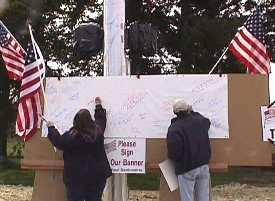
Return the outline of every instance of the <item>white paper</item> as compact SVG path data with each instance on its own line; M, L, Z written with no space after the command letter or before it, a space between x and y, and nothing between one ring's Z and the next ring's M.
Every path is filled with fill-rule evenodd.
M174 163L169 159L167 159L159 164L159 166L170 189L170 191L173 191L177 189L178 187L178 181L176 173L175 175L175 170Z
M228 84L226 75L220 77L217 75L151 75L149 76L141 76L139 80L135 77L116 76L91 78L89 77L77 77L61 78L60 82L57 78L47 78L46 83L46 94L48 102L48 107L44 114L49 121L53 121L58 128L63 132L69 129L72 125L74 116L79 109L85 108L89 109L92 114L94 113L94 97L100 96L107 111L107 125L105 133L105 137L166 138L167 130L170 124L170 120L174 117L172 106L175 99L183 98L187 103L191 104L194 110L199 112L210 119L211 125L209 132L210 138L229 138L228 113Z

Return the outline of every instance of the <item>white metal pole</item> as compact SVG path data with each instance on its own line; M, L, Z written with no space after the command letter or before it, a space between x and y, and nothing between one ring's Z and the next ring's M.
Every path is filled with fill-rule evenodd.
M219 63L227 51L228 51L229 47L230 46L228 46L218 60L212 68L209 73L210 74L214 71L216 67Z
M125 15L125 0L114 0L116 1L108 0L104 0L104 76L121 76L127 74L126 65L124 45L124 37ZM128 197L127 174L114 174L111 179L111 181L108 181L107 188L107 197L108 201L127 201Z

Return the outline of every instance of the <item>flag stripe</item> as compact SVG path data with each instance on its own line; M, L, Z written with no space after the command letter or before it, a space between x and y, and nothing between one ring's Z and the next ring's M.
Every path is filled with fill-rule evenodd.
M28 99L24 99L26 100L22 101L22 109L24 114L28 114L29 115L24 115L25 123L24 129L28 129L30 126L30 120L28 107L27 102Z
M5 58L9 58L14 60L20 64L23 64L23 66L25 62L24 57L20 56L19 56L12 51L8 49L2 48L2 53Z
M268 61L268 57L265 58L262 51L261 50L251 46L251 43L249 43L243 38L241 34L240 33L240 37L237 37L235 41L242 47L247 54L253 58L256 62L261 64L261 66L265 66L266 70L267 69L269 65Z
M28 66L28 70L25 71L23 76L23 80L21 80L25 82L25 79L27 79L27 77L31 76L31 75L36 73L36 76L40 76L40 75L44 74L43 65L39 64L35 64L37 65L30 65ZM38 68L39 66L39 70Z
M251 45L251 49L253 49L253 48L259 52L259 53L264 59L268 60L270 58L267 55L266 48L260 41L251 34L250 34L248 30L244 27L241 32L241 34L247 42L247 43Z
M13 68L15 70L19 72L17 73L22 73L23 75L24 69L24 65L17 65L17 63L14 63L13 60L6 59L6 65L8 68L12 68L10 70L12 71ZM22 78L22 75L21 76Z
M26 140L30 139L35 132L36 132L38 127L40 127L41 123L41 120L38 114L39 112L40 114L41 110L40 95L38 91L32 95L30 98L24 99L20 99L18 110L16 125L17 130L17 134Z
M20 92L20 97L24 98L22 97L26 96L32 92L38 90L40 87L41 81L40 83L40 78L35 78L37 79L34 79L21 87L22 88Z
M248 67L250 71L257 73L258 72L262 74L264 74L266 73L264 69L263 69L248 55L247 54L236 42L233 42L231 45L230 49L235 56L246 66Z
M17 74L18 77L19 75L21 80L23 72L21 69L14 68L12 66L14 65L12 64L7 65L6 67L8 71L8 74L10 72L16 74Z

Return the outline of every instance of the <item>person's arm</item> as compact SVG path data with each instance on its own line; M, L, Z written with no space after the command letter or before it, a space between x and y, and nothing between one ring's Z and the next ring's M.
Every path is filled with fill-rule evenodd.
M66 132L62 135L60 135L59 131L55 128L54 123L50 121L47 122L48 132L48 138L53 145L57 148L64 151L64 150L75 149L82 147L87 143L80 135L75 137L73 133L75 131L71 129L71 130ZM90 141L89 142L90 144Z
M86 146L89 146L94 143L94 140L90 139L91 138L87 139L80 134L75 134L72 132L78 132L71 129L71 130L66 132L62 135L60 135L59 131L53 126L52 126L48 128L48 137L52 144L57 148L64 151L67 150L72 150L82 148Z
M64 137L65 136L61 136L58 130L53 126L49 126L48 129L48 138L55 147L61 150L65 150L66 148L66 143Z
M107 119L106 118L106 111L102 106L101 99L98 97L96 97L95 101L96 105L95 108L95 112L94 116L96 124L99 125L103 133L104 133L106 126Z
M176 161L182 157L183 151L183 142L181 136L180 138L180 134L175 131L169 131L168 129L167 140L168 158L172 159L172 160Z

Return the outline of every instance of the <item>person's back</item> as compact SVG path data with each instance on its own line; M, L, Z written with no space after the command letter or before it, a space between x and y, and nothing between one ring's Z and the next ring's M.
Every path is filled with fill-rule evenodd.
M210 145L208 135L208 130L210 125L210 121L197 112L190 112L176 118L169 128L167 137L168 141L168 147L169 145L169 138L174 136L169 135L176 135L172 133L176 133L179 135L180 145L182 142L182 150L177 150L179 149L172 144L168 150L169 158L175 159L176 174L181 174L202 165L209 163L211 153L210 149ZM170 149L176 149L174 152Z
M48 137L55 147L63 151L64 167L64 183L66 187L68 201L101 201L102 194L106 183L106 179L112 174L108 161L104 147L104 131L106 127L106 110L102 107L100 98L96 105L95 112L95 122L92 118L90 112L86 109L81 109L75 116L73 122L73 127L67 132L61 135L51 122L47 122L48 130ZM97 97L94 101L97 102Z
M193 112L192 107L182 100L177 100L173 106L173 111L177 117L171 120L171 124L168 129L167 138L168 157L175 163L175 172L178 177L179 187L182 201L193 201L193 196L195 195L197 201L209 201L209 181L210 177L208 164L211 156L211 151L208 133L210 126L210 122L211 121L197 112Z

